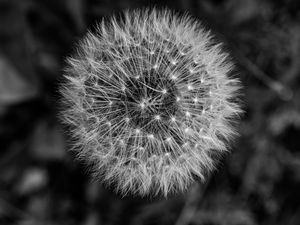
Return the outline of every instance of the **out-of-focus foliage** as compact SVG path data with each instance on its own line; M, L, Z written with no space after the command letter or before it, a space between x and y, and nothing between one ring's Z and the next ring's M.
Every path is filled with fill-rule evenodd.
M224 40L236 61L244 87L244 104L245 114L239 127L240 137L233 145L232 152L220 161L218 169L206 184L193 187L189 193L167 199L144 199L131 197L121 198L100 184L92 181L86 173L87 168L80 164L68 150L68 134L61 126L57 117L59 95L57 89L64 65L64 58L72 53L72 48L78 39L82 37L88 28L92 29L96 21L122 9L149 6L149 1L67 0L0 0L0 7L0 187L0 224L82 224L86 225L107 224L161 225L182 224L202 225L275 224L290 225L299 224L300 218L300 100L300 3L296 0L281 1L239 0L180 0L151 2L159 6L167 6L180 11L188 10L191 14L200 19L217 33L219 38Z

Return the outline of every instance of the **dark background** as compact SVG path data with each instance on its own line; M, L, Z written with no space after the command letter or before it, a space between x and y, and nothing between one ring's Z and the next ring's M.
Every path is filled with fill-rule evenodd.
M136 225L241 225L270 224L295 225L300 224L300 111L300 0L212 0L166 0L162 1L96 0L0 0L0 224L36 225L40 224L125 225L129 224ZM57 117L59 95L57 90L65 63L63 59L71 54L77 41L103 17L127 8L154 6L165 6L182 12L186 10L192 15L202 20L204 25L212 29L224 43L235 59L244 88L243 99L245 112L239 127L240 136L232 145L232 152L224 157L218 165L218 170L210 176L205 184L196 184L186 193L166 199L156 199L129 197L122 198L100 184L91 180L86 166L76 160L73 153L68 150L67 137Z

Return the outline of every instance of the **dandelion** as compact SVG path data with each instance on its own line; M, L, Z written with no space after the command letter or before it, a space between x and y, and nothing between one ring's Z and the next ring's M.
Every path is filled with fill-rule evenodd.
M170 193L185 191L196 179L204 180L206 175L215 167L213 156L220 155L227 150L227 143L235 133L232 124L241 111L237 100L237 93L240 88L238 79L232 77L233 66L227 54L222 49L221 45L215 42L210 32L204 29L198 21L187 15L181 16L170 10L145 10L127 11L122 18L113 17L107 21L103 21L99 24L95 33L89 32L79 45L76 54L68 58L68 65L65 70L66 81L62 83L61 88L63 109L61 114L65 123L69 125L74 139L74 147L79 157L92 166L94 174L107 184L115 187L116 191L125 195L129 193L143 196L149 194L162 194L166 196Z

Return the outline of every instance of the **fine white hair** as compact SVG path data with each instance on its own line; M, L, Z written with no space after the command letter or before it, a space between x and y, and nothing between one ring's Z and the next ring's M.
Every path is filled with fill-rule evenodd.
M240 88L239 80L232 76L233 64L221 45L215 41L210 31L204 29L200 22L186 14L180 15L166 9L162 10L152 9L128 11L118 17L114 16L99 23L94 33L89 32L79 44L76 53L67 59L68 64L65 70L65 81L61 84L63 121L70 127L70 132L74 139L74 147L79 157L92 166L92 171L99 179L112 186L123 195L130 193L143 196L149 194L155 195L160 193L166 196L170 193L186 190L188 186L198 178L204 180L206 175L215 167L215 157L226 151L228 142L234 135L233 123L241 112L237 96Z

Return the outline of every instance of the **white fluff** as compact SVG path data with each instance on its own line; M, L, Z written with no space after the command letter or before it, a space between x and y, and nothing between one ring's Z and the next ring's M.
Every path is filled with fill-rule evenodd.
M98 26L96 34L89 32L79 45L76 54L69 58L65 74L66 81L61 86L63 110L61 114L65 123L69 125L74 139L74 149L78 152L78 156L92 166L94 174L107 184L114 186L116 190L124 195L128 193L141 195L161 193L166 196L170 193L184 190L197 178L205 179L205 175L214 168L214 156L226 151L226 143L235 134L231 124L241 111L237 99L237 93L240 88L238 79L230 77L233 65L228 58L228 54L222 50L220 44L216 44L209 31L205 30L198 21L187 15L181 17L170 10L145 10L127 11L119 21L114 17L107 21L103 20Z

